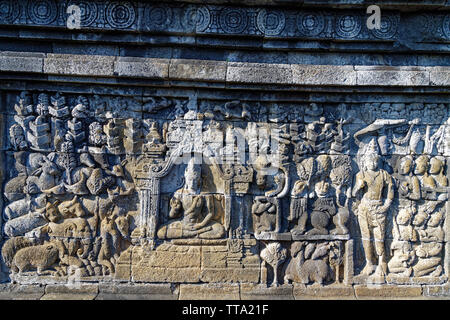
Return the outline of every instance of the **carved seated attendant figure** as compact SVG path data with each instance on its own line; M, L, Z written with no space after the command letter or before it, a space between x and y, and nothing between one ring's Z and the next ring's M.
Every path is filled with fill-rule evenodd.
M447 200L448 196L447 190L448 186L448 180L444 172L445 170L445 159L441 157L438 156L431 158L429 171L430 175L434 182L434 190L436 194L435 198L440 202Z
M413 180L415 184L417 180L420 184L422 196L423 200L436 200L436 196L435 194L436 188L436 184L434 179L430 176L428 172L429 164L429 157L426 155L421 155L416 159L415 164L414 176Z
M420 189L420 184L418 180L412 176L413 160L411 156L406 156L401 158L398 165L398 171L396 176L398 183L398 189L399 195L401 200L400 201L402 205L412 205L411 200L418 200L421 198Z
M444 172L445 168L445 159L441 157L438 156L434 157L430 160L430 165L429 172L431 176L434 180L436 184L436 187L440 188L444 188L448 187L448 180Z
M443 269L441 265L442 259L441 254L442 256L443 244L441 243L429 242L425 242L420 245L416 248L415 253L418 258L417 263L413 267L415 277L416 276L441 276Z
M404 276L408 277L411 276L413 270L411 266L414 262L416 257L415 252L413 248L411 243L407 241L394 240L391 245L392 258L390 260L388 264L390 274L391 273L396 274L399 276Z
M401 209L397 215L394 224L393 235L395 239L403 241L418 242L418 237L417 231L412 224L413 218L413 214L410 210Z
M429 218L426 224L426 228L421 233L421 240L427 242L437 241L438 242L444 242L444 231L442 227L442 223L444 219L445 213L445 208L441 208L432 214Z
M413 214L409 208L405 208L400 210L395 219L394 223L393 234L394 240L391 244L390 248L392 256L388 264L389 272L402 276L406 276L409 277L412 273L412 265L415 259L415 252L412 243L418 242L418 233L412 225L411 226Z
M209 239L213 239L222 238L225 234L225 230L222 224L218 220L222 217L218 214L221 210L218 202L222 200L222 196L201 194L201 166L195 164L192 158L185 171L185 186L176 191L170 202L171 208L169 214L169 218L174 219L179 218L176 220L167 222L159 229L157 234L160 239L196 238Z

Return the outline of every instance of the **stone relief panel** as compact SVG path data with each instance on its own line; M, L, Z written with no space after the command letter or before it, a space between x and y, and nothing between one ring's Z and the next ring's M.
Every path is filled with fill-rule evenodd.
M449 105L428 103L337 103L210 100L193 95L184 97L79 95L51 92L22 92L7 94L8 109L4 118L7 139L3 141L6 174L3 182L2 249L3 270L10 280L25 283L65 282L72 276L81 281L105 281L109 279L150 282L249 282L275 286L291 284L304 285L350 285L354 283L442 283L447 281L447 222L449 134Z

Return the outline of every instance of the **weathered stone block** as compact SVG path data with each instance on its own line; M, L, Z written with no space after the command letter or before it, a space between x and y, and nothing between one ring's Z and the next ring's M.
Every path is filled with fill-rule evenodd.
M402 299L407 298L420 298L422 295L422 286L401 286L383 285L371 286L371 287L363 285L354 285L355 292L357 299L389 299L398 298Z
M219 81L223 82L226 80L227 64L228 63L221 61L197 60L191 59L170 59L169 74L169 78L172 80L190 80Z
M428 67L427 69L430 73L430 85L435 86L450 86L450 68L448 67Z
M449 299L450 297L450 286L447 282L447 284L441 285L424 285L423 288L423 295L427 297L441 297L445 299Z
M45 288L45 295L42 296L41 300L94 300L98 293L99 288L97 284L76 284L72 285L47 285Z
M114 283L110 284L99 284L99 293L95 300L176 300L178 297L178 288L170 284L129 284Z
M294 300L293 291L293 285L284 285L276 287L266 287L268 286L263 284L247 283L241 283L240 288L241 300Z
M386 283L390 284L399 285L421 285L419 284L428 285L432 285L443 284L447 282L447 278L445 275L439 276L433 276L413 277L401 276L393 274L390 274L386 276Z
M227 253L225 252L214 252L212 249L211 252L202 252L202 263L201 261L202 268L206 268L210 267L215 268L222 268L226 267L227 257Z
M45 291L45 286L41 285L35 285L17 284L5 283L0 285L0 300L38 300L44 295Z
M47 56L44 60L44 73L55 74L81 76L112 76L114 71L114 62L116 58L111 56L80 55L62 54L47 54Z
M194 283L199 282L201 272L201 268L173 268L151 267L139 266L137 267L132 267L132 281L143 282L153 282Z
M122 253L117 263L115 275L115 279L125 281L130 281L131 279L131 269L132 255L132 251L130 247L129 249Z
M226 81L232 83L236 82L245 83L257 83L280 84L292 84L292 71L290 65L284 64L274 64L252 63L228 62Z
M178 247L172 249L175 251L158 251L150 252L145 258L146 262L149 266L169 268L186 268L201 267L201 251L200 247ZM174 250L181 250L178 252Z
M119 57L115 63L114 68L114 72L120 77L132 77L162 79L168 78L169 74L169 60L167 59L140 58L128 57Z
M354 66L357 74L357 84L360 85L395 86L425 86L430 84L430 75L424 67L396 67L374 66Z
M40 73L43 71L43 67L45 54L39 53L26 53L10 52L2 51L0 54L0 71L7 72L27 72Z
M299 85L356 85L356 73L352 66L317 65L302 65L295 64L291 65L292 70L293 83Z
M241 268L243 267L235 266L237 267L217 268L205 268L201 270L200 279L203 282L209 282L213 283L224 282L251 282L255 283L259 282L260 276L260 268L248 267Z
M306 286L298 284L294 284L293 294L296 300L322 299L356 299L354 290L352 286L343 285L317 286Z
M240 297L239 292L239 284L202 284L198 285L190 284L180 284L180 290L179 299L182 300L239 300Z

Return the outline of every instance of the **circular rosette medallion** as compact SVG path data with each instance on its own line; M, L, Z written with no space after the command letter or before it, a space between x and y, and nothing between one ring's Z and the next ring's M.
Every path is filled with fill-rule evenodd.
M272 36L279 35L283 30L285 26L286 21L284 13L277 11L268 11L263 9L258 12L257 19L257 25L259 30L264 34L268 36Z
M205 7L196 7L190 6L185 9L183 20L183 25L190 30L200 32L206 30L210 23L211 19L209 10Z
M0 23L11 23L15 21L19 15L20 11L20 7L17 1L15 0L1 0L0 3Z
M372 29L370 30L373 34L376 37L382 39L389 39L393 37L394 37L397 32L398 26L398 17L390 15L382 15L381 18L380 29Z
M237 8L225 8L220 11L219 16L219 22L220 26L226 34L227 33L238 34L243 32L247 28L248 19L245 11Z
M444 17L443 21L442 30L443 28L443 33L447 39L450 39L450 14L448 14Z
M324 29L325 24L325 20L323 14L319 13L314 13L302 12L297 15L297 26L300 33L305 36L316 36L320 34Z
M50 24L55 21L58 13L56 3L52 0L36 0L38 1L33 0L28 2L27 7L27 11L28 15L32 22L37 24L44 25Z
M172 20L172 10L168 6L160 5L147 5L145 8L145 19L150 30L165 30L170 24Z
M235 174L233 167L230 165L225 164L222 169L222 174L223 172L222 178L225 180L230 180Z
M361 17L357 15L347 14L345 15L341 15L336 17L336 33L340 36L344 38L354 38L358 36L361 30L362 26L361 21Z
M87 27L91 25L97 18L98 12L97 6L94 2L88 1L80 1L72 0L67 4L67 8L71 6L71 5L75 5L79 7L81 16L80 19L80 26L83 27Z
M135 8L133 6L130 2L113 2L108 5L106 12L106 19L110 26L114 28L118 28L122 29L130 27L134 23L136 16Z

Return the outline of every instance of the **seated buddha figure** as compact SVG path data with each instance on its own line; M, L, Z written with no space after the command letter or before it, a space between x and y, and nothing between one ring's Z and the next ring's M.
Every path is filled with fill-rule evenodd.
M161 226L157 233L158 239L202 238L200 239L215 239L222 238L225 234L225 229L221 223L223 203L223 196L212 194L201 194L201 165L195 164L193 158L189 162L185 171L185 186L176 191L170 203L169 221Z

